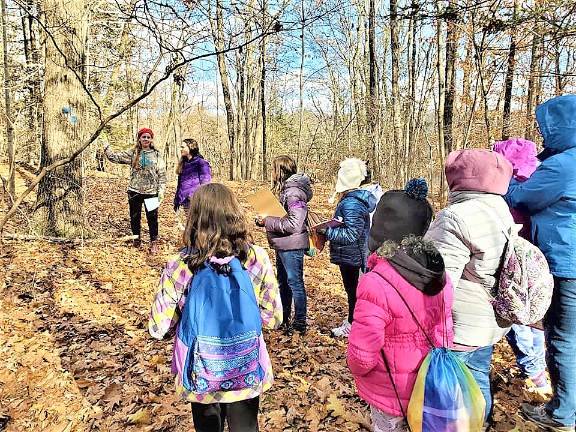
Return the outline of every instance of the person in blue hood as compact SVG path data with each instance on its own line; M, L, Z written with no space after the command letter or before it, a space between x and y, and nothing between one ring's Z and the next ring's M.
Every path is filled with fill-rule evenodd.
M536 118L544 145L544 151L538 156L542 163L530 178L524 182L512 181L505 199L511 207L527 213L531 216L533 242L540 248L548 260L555 282L552 303L544 320L547 348L547 361L553 389L553 398L545 405L523 405L522 409L527 418L540 426L553 431L573 431L576 418L576 95L565 95L550 99L536 108Z
M370 213L376 208L376 197L368 190L359 188L367 176L367 167L364 161L354 158L348 158L341 162L337 178L335 193L331 198L331 202L339 198L334 218L341 220L343 224L337 227L327 228L324 234L330 243L330 260L339 267L348 300L348 316L339 327L331 330L335 337L348 337L351 327L356 300L356 293L360 272L365 269L367 262L368 248L367 244L370 227Z

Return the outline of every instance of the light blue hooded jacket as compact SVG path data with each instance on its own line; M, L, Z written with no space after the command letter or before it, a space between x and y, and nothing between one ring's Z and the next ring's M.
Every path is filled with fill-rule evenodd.
M541 164L529 179L522 183L513 181L505 198L510 206L531 215L533 241L542 251L548 260L552 274L557 277L566 278L576 278L576 95L564 95L549 100L537 107L536 118L543 138L546 155Z

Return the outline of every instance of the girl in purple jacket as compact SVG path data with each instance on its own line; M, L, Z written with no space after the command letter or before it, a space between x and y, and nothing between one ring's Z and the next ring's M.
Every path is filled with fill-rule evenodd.
M181 207L187 210L189 206L189 199L194 193L200 185L211 182L211 169L209 163L200 155L197 140L190 138L185 138L181 147L181 158L177 167L176 172L178 175L178 182L174 200L174 211L176 211Z
M291 334L293 329L302 334L306 333L307 302L303 272L304 254L309 248L309 237L306 222L308 211L308 203L312 197L310 179L307 175L297 173L297 167L295 161L288 156L277 156L272 163L272 188L277 195L287 214L283 218L270 216L256 219L257 226L265 227L270 247L275 250L276 254L277 275L283 308L283 325L287 334ZM295 310L293 322L290 321L292 306L293 301Z

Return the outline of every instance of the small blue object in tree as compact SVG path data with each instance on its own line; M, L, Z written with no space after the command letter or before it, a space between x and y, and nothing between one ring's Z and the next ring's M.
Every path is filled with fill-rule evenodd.
M405 193L410 197L417 200L426 200L428 193L428 186L426 180L422 177L418 178L414 178L410 180L406 183L405 189Z

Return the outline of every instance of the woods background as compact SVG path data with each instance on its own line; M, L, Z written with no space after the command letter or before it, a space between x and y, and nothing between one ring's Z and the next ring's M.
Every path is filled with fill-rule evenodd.
M487 147L495 140L517 135L539 140L533 117L535 105L551 96L574 91L576 64L576 1L467 0L429 1L323 0L114 0L2 0L3 68L4 92L1 121L0 153L9 167L1 172L5 199L16 203L0 223L0 231L21 203L14 185L15 169L34 173L27 186L38 195L25 210L33 215L30 229L39 234L72 237L84 234L85 170L123 170L105 163L99 149L106 142L118 149L134 146L137 128L147 126L155 130L155 145L166 157L169 172L173 174L182 137L194 137L220 179L267 179L271 157L285 153L295 156L301 169L322 181L331 181L340 160L350 155L369 159L377 178L386 187L401 186L408 177L425 175L436 193L445 191L442 166L446 154L456 148Z

